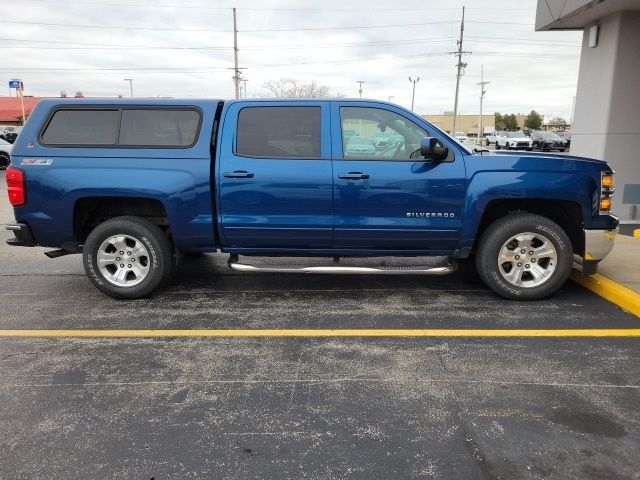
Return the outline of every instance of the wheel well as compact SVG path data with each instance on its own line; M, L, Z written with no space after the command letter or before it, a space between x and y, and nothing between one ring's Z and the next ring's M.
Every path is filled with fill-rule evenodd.
M567 234L571 242L574 253L582 254L584 250L583 219L582 212L579 204L571 201L540 199L508 199L491 201L484 210L476 238L480 237L485 228L496 220L514 212L525 212L543 216L557 223Z
M77 242L82 245L91 231L99 224L111 218L127 215L146 218L167 231L170 230L166 211L162 203L155 199L132 197L89 197L78 200L74 207L74 236Z

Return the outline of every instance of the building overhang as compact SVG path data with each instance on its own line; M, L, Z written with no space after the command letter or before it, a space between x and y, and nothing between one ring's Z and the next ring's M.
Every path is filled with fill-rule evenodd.
M595 23L600 19L621 11L640 10L640 1L636 0L538 0L535 27L536 31L555 30L580 30Z

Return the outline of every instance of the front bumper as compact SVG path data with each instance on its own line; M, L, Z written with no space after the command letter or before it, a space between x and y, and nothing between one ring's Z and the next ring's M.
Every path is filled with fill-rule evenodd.
M32 247L37 245L37 244L27 224L21 223L14 224L6 224L4 229L11 231L16 237L6 240L6 243L12 246L21 246Z
M611 229L584 230L584 256L575 258L582 266L583 274L590 275L596 273L598 262L605 258L609 254L613 248L616 236L618 232L618 227Z

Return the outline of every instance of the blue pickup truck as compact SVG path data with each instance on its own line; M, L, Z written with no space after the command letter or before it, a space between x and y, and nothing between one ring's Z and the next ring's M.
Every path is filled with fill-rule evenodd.
M524 152L472 153L444 132L404 108L384 102L346 99L293 100L194 100L54 99L39 101L15 144L6 177L16 222L5 226L15 234L9 245L53 247L49 257L81 252L88 279L101 291L116 298L138 298L150 295L167 279L181 254L221 251L229 255L229 268L246 272L360 273L365 274L443 274L454 271L459 260L473 258L481 279L498 294L513 299L540 299L554 292L566 281L575 260L580 260L587 275L612 248L619 221L610 212L614 172L606 162L576 157Z

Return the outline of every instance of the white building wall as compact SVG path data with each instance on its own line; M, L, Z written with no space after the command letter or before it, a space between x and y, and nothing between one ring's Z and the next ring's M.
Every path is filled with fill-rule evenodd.
M614 213L624 219L640 218L640 149L640 11L622 11L600 20L598 44L594 49L589 47L589 26L585 27L584 31L572 136L571 154L607 160L616 171L616 196L614 200Z

